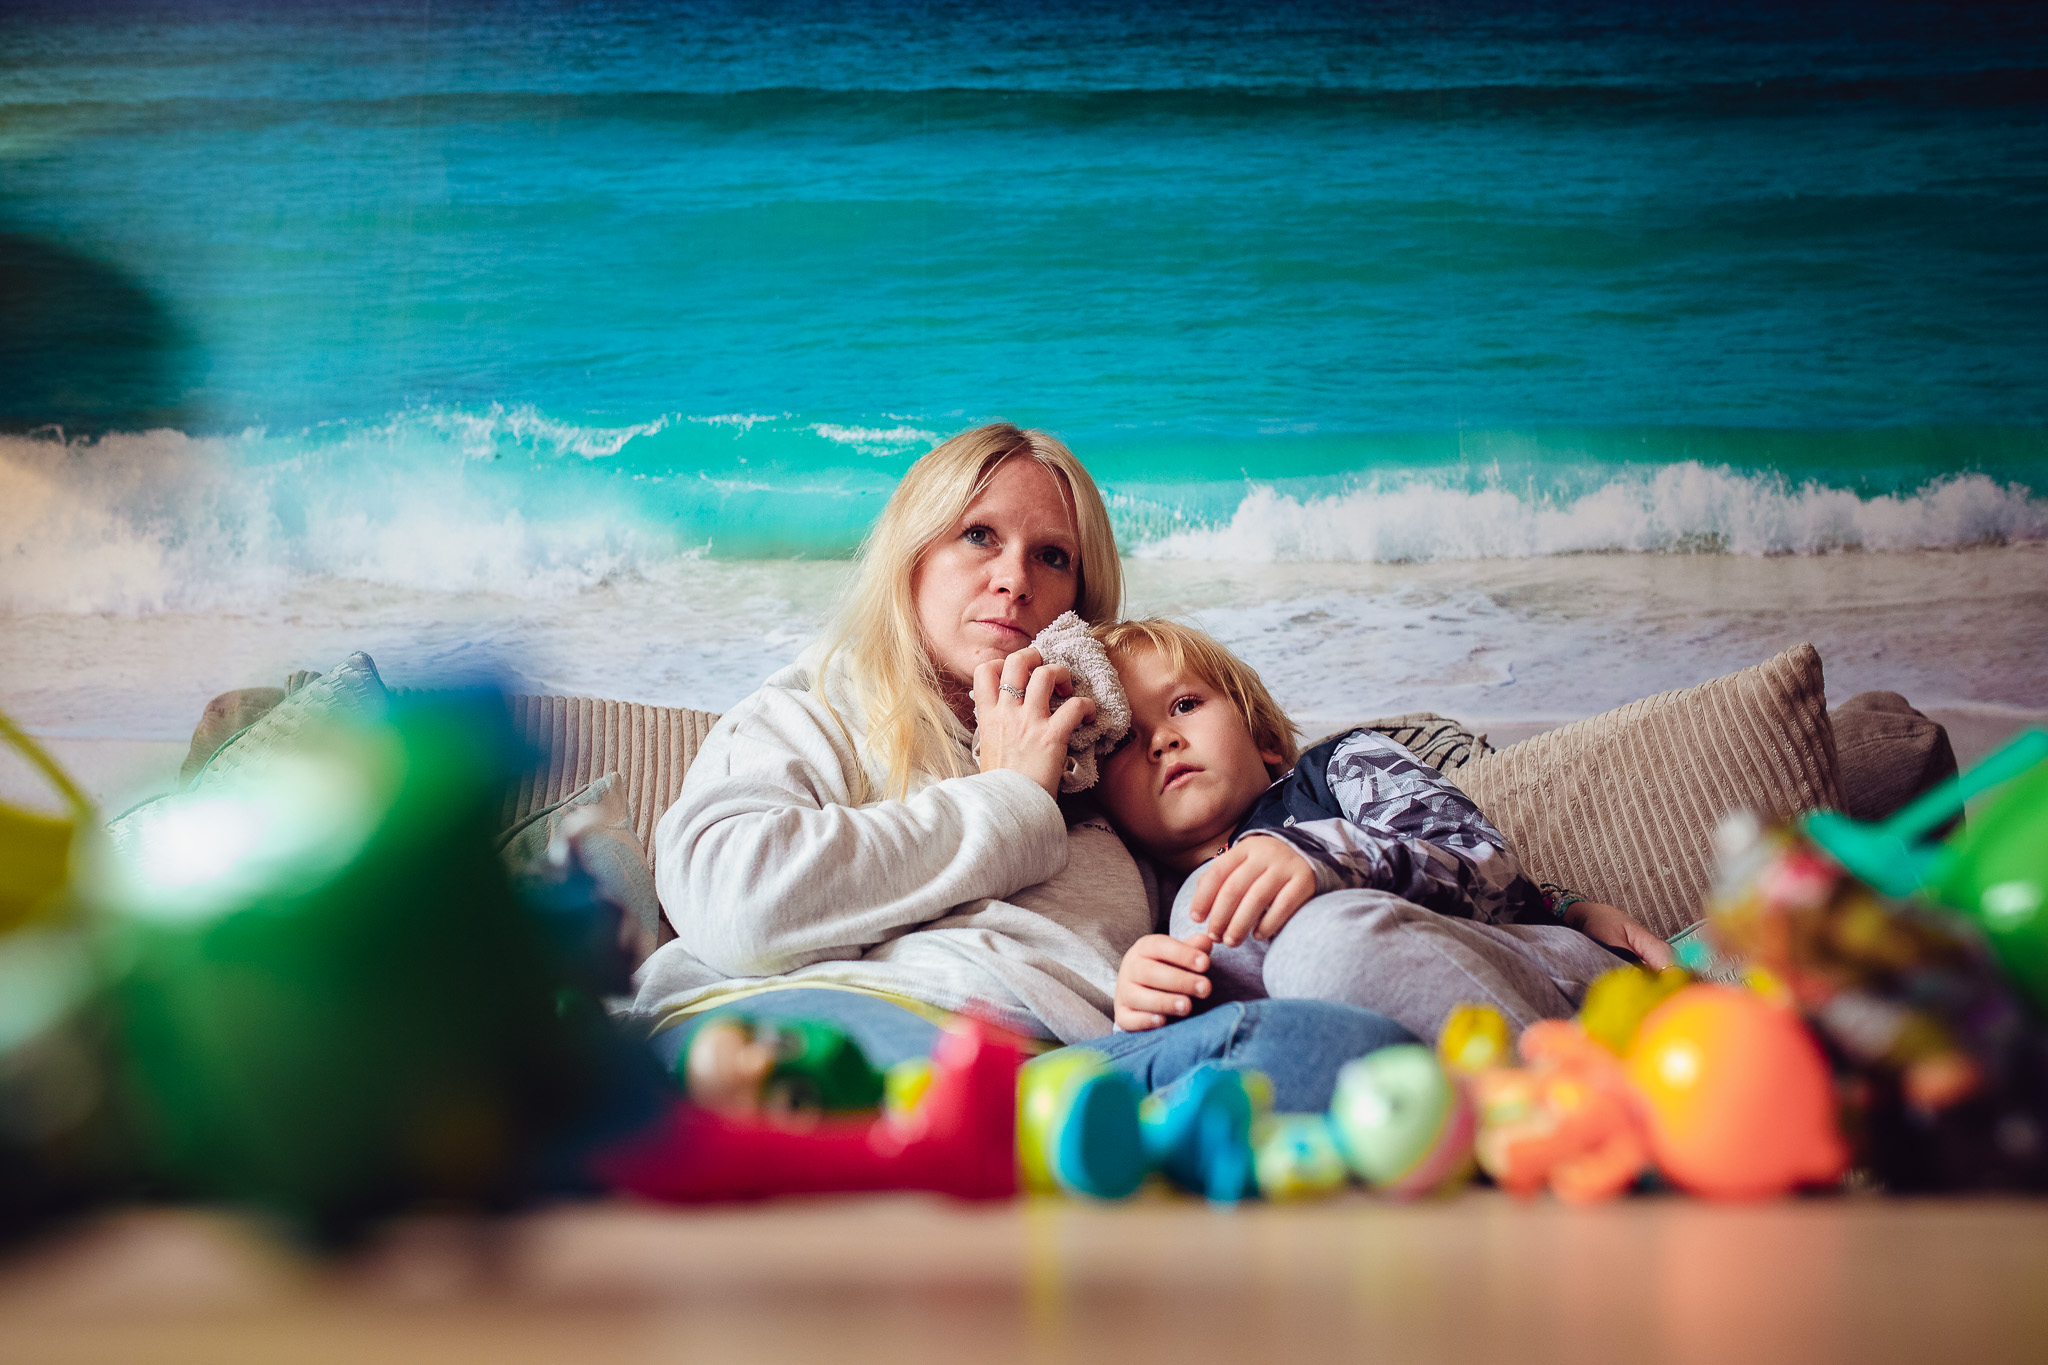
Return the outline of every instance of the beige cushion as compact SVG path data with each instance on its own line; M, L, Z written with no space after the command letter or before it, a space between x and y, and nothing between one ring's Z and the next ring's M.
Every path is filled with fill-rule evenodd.
M1698 920L1713 871L1712 832L1725 813L1744 807L1771 819L1841 804L1821 663L1813 646L1801 644L1769 661L1696 687L1661 694L1521 742L1457 770L1455 781L1512 842L1530 876L1624 908L1667 939Z
M713 713L593 698L521 695L510 698L515 727L543 756L543 762L523 777L509 797L503 820L508 828L565 799L607 772L617 772L633 815L632 826L653 869L653 826L678 796L685 770L718 718Z

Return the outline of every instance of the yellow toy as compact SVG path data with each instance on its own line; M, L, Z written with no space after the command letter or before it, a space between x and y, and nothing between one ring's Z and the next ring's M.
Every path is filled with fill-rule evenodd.
M1455 1007L1447 1017L1438 1039L1438 1056L1445 1068L1454 1074L1468 1077L1488 1069L1509 1065L1512 1057L1512 1039L1506 1020L1496 1008L1486 1004L1464 1003Z
M96 824L94 806L47 753L5 715L0 713L0 738L23 755L54 785L70 809L68 815L50 815L0 802L0 934L57 913L69 878L71 849L78 830Z
M1587 1034L1618 1056L1626 1055L1643 1019L1665 1000L1693 982L1692 974L1680 967L1670 967L1654 973L1642 967L1620 966L1600 975L1589 986L1578 1017Z

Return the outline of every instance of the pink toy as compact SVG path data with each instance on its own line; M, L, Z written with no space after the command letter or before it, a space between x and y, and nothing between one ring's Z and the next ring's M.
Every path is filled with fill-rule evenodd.
M1016 1108L1021 1049L1001 1032L974 1020L950 1029L933 1051L931 1083L920 1102L906 1113L853 1119L827 1116L806 1131L793 1131L770 1121L717 1114L679 1099L650 1130L601 1154L594 1164L596 1173L615 1188L655 1199L688 1202L757 1198L781 1194L913 1189L933 1191L963 1198L1004 1198L1017 1192Z

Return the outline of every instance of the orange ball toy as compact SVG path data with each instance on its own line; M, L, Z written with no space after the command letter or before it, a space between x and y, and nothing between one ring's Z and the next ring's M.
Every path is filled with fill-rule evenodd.
M1681 991L1647 1015L1627 1058L1627 1077L1644 1104L1655 1161L1664 1174L1688 1192L1720 1199L1759 1199L1779 1196L1800 1185L1837 1181L1846 1169L1849 1155L1836 1126L1833 1089L1824 1055L1795 1014L1743 989L1698 984Z

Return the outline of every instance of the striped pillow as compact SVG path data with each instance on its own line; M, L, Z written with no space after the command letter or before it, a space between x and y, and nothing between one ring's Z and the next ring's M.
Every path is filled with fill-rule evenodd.
M1620 906L1668 939L1698 920L1713 873L1712 832L1725 813L1745 807L1770 820L1841 803L1821 662L1812 645L1801 644L1764 663L1695 687L1658 695L1523 741L1458 769L1454 780L1511 841L1530 876Z

